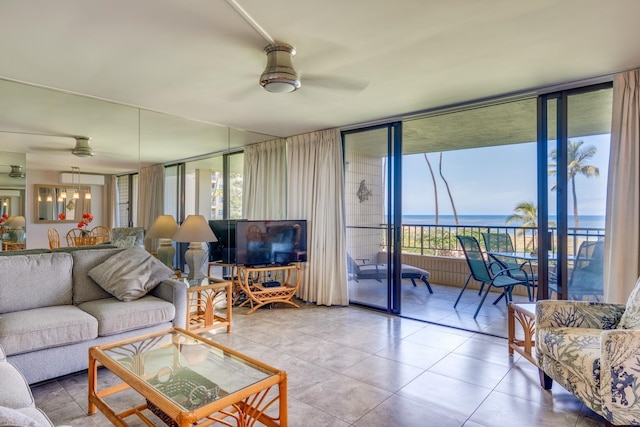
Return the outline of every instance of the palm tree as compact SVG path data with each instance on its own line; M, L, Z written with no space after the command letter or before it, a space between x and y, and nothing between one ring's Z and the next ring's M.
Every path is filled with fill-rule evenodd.
M595 166L583 163L594 156L598 149L594 146L582 147L584 141L573 141L569 140L567 148L567 177L571 184L573 203L574 226L578 229L579 221L577 203L577 197L575 183L575 177L580 174L588 178L592 176L599 177L599 169ZM552 149L550 153L550 157L554 163L549 164L549 175L556 175L557 171L557 149ZM554 185L552 191L557 187Z
M514 214L510 215L506 220L506 224L516 223L523 227L537 227L537 208L533 202L520 202L514 209Z
M431 164L428 158L426 153L423 153L430 172L433 184L434 191L435 209L435 225L438 225L439 221L438 196L437 198L437 186L435 178Z
M456 226L457 225L459 224L458 219L457 212L449 185L442 172L442 166L443 154L444 153L440 152L439 171L439 173L441 177L445 184L449 198L451 203L455 221Z

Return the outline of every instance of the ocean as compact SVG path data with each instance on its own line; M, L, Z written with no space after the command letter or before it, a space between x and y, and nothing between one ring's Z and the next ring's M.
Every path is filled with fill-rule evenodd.
M458 215L459 225L476 226L506 226L506 219L511 215ZM579 217L579 226L582 228L604 228L605 224L605 217L598 215L583 215ZM403 215L403 224L412 225L416 224L431 225L435 224L435 215ZM439 215L439 220L438 225L455 225L454 215ZM568 226L573 228L573 216L569 216ZM512 224L509 226L517 226L517 224ZM555 221L555 216L551 220Z

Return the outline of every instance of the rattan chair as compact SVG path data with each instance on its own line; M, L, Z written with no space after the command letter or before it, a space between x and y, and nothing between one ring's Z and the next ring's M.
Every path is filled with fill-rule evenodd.
M61 247L60 235L57 229L53 227L49 227L47 232L49 244L49 249L53 249Z
M87 246L94 245L96 240L95 236L90 236L88 232L80 228L73 228L67 233L66 237L67 245L68 247Z
M95 244L105 243L110 241L111 235L110 231L107 227L103 226L97 226L90 230L89 234L91 237L95 237Z

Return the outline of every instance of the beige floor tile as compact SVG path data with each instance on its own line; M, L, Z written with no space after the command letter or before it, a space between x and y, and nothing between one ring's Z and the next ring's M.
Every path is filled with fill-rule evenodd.
M375 355L371 355L349 368L344 370L343 369L342 374L374 386L394 393L424 372L423 369L397 362Z
M459 427L464 423L466 417L457 414L436 405L426 405L404 397L394 395L385 401L354 423L355 426L370 427L416 427L420 426Z
M437 363L430 367L428 371L490 389L494 389L508 373L510 367L496 364L457 354L451 353L446 356Z
M568 411L564 408L560 409L549 405L540 405L517 397L496 392L488 396L471 416L470 420L475 421L489 427L501 427L509 425L516 425L520 427L552 427L576 425L581 405L576 399L577 408L573 411Z
M431 372L425 372L406 386L399 390L396 394L419 402L426 405L435 405L462 416L467 417L471 415L486 398L491 393L491 389L482 387L463 381Z
M392 393L357 380L339 374L335 374L327 380L308 388L296 397L298 399L308 404L331 414L351 424L369 412L393 394Z

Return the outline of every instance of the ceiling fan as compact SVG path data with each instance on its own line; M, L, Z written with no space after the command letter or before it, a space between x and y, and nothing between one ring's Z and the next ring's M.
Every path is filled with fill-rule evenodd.
M76 136L50 133L52 134L34 132L12 131L0 130L0 133L4 133L24 135L28 135L63 138L73 138L75 141L75 145L72 149L66 148L57 148L37 146L28 148L40 151L63 152L71 152L73 155L84 158L88 157L92 157L96 154L90 144L90 138L83 136Z
M12 169L8 172L8 176L11 178L24 178L25 174L23 170L23 166L19 165L0 165L1 166L8 166Z
M267 57L267 64L259 79L260 85L266 90L273 93L290 93L299 89L302 85L304 77L305 85L319 86L328 89L333 89L357 91L362 91L368 86L369 82L363 80L346 78L334 75L316 76L304 74L303 76L296 70L293 64L293 57L296 53L295 48L288 43L274 40L248 13L236 0L227 0L228 4L260 35L269 43L262 49Z

